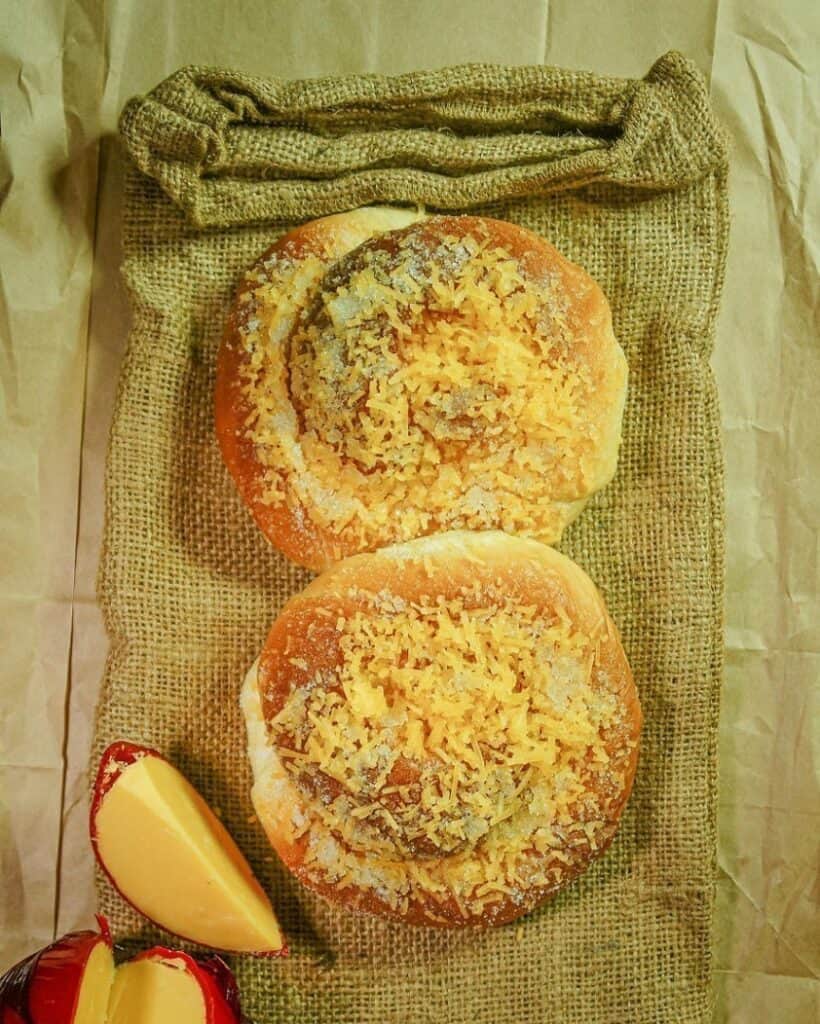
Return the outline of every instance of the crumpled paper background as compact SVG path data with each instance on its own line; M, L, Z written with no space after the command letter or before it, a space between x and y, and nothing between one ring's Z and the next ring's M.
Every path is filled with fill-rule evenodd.
M808 0L721 0L685 5L665 0L639 8L625 0L597 3L471 0L455 5L384 0L249 0L211 7L186 0L105 5L99 0L0 0L0 202L0 639L3 655L0 670L0 968L70 928L89 926L94 908L93 869L86 831L86 766L92 718L107 645L93 586L102 534L104 451L129 314L117 273L121 158L112 134L123 102L186 63L218 63L254 73L293 77L359 71L391 73L463 62L548 63L639 77L659 54L675 47L694 59L710 77L713 102L733 138L731 192L732 238L714 361L721 394L727 476L727 660L721 720L719 889L714 931L717 1000L716 1021L820 1020L820 905L817 694L820 675L820 485L818 263L820 244L820 126L816 57L820 9Z

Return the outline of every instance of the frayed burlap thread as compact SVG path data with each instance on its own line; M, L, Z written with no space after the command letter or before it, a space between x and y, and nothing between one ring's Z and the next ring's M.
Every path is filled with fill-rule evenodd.
M686 1024L710 1020L710 916L714 890L716 724L722 652L723 517L718 408L709 361L727 240L726 151L698 71L678 54L668 54L639 82L543 67L468 66L390 78L362 76L292 82L265 81L217 69L186 68L125 108L120 128L131 159L124 203L124 271L134 315L112 429L107 476L107 513L99 592L112 641L96 729L95 756L114 737L143 741L167 753L216 806L278 907L293 952L286 962L233 957L247 1015L257 1024L363 1024L369 1022L460 1024ZM561 547L597 580L623 636L643 702L645 726L635 791L613 848L578 883L516 925L475 935L409 929L330 908L296 884L277 863L252 815L243 730L237 703L240 682L280 607L309 577L268 547L239 500L220 459L213 433L214 358L233 289L243 269L281 232L301 220L371 202L424 203L429 209L472 210L517 222L542 234L596 277L611 300L617 334L630 362L630 381L619 473L567 533ZM100 878L100 906L121 939L173 941L144 923Z

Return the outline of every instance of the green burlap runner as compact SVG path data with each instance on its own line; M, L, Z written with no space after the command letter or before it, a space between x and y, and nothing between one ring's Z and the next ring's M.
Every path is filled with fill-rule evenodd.
M366 76L291 82L265 81L214 69L186 68L125 109L120 127L133 163L127 175L124 230L125 275L135 313L111 437L107 482L107 521L99 589L112 642L96 733L95 753L116 736L147 742L168 753L219 810L275 901L291 942L288 962L233 958L247 1013L256 1023L355 1024L362 1022L509 1024L528 1022L686 1024L710 1019L710 930L715 850L715 746L722 639L723 518L718 413L709 357L727 242L726 152L698 72L679 54L660 59L642 82L539 67L468 66L391 78ZM407 929L332 909L301 889L275 861L252 814L243 730L237 703L240 681L283 602L309 578L269 548L246 513L220 461L211 422L214 358L230 297L242 269L293 222L370 202L422 202L430 208L467 209L514 221L540 233L597 277L612 303L616 331L630 364L630 386L618 475L570 530L561 546L596 579L620 628L640 691L646 718L636 790L611 851L566 892L516 925L478 935ZM120 937L160 938L100 880L100 905Z

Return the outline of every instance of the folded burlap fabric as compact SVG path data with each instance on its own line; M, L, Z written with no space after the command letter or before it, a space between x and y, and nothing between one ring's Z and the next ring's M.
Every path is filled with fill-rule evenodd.
M698 72L680 55L668 54L639 82L539 67L468 66L390 78L363 76L282 83L204 67L185 69L125 108L120 128L130 157L125 196L124 273L135 313L111 437L100 595L112 641L96 732L95 753L117 736L152 744L172 758L219 809L278 907L293 953L287 962L235 959L247 1015L258 1024L335 1022L578 1022L700 1022L710 1020L710 917L714 885L716 724L722 649L723 513L718 411L709 360L727 239L726 151ZM468 935L409 929L330 908L305 891L275 862L250 809L250 778L237 699L242 678L283 602L309 578L267 546L237 496L219 457L212 426L214 359L230 297L242 269L293 222L370 202L423 203L431 209L469 210L515 221L542 234L600 281L612 304L616 331L630 364L630 384L619 473L566 535L561 547L597 581L622 634L641 694L646 722L635 792L613 848L579 882L516 926ZM160 938L100 880L100 904L118 934Z

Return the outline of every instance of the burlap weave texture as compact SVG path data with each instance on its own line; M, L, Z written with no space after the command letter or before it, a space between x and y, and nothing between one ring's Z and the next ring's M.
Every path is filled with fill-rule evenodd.
M293 952L288 962L234 959L247 1015L258 1024L362 1024L366 1022L512 1024L528 1022L685 1024L709 1020L709 934L714 875L716 715L722 652L722 475L716 395L708 364L726 247L726 152L698 72L680 55L668 54L639 83L547 68L469 66L388 78L365 76L297 82L264 81L214 69L185 69L125 108L120 128L131 159L125 194L124 271L135 315L112 429L107 478L107 520L99 589L112 640L94 750L119 736L152 744L172 758L220 811L279 909ZM594 274L611 300L616 332L630 362L630 384L619 473L567 533L560 547L595 578L622 633L644 706L645 726L635 791L613 848L577 884L515 926L472 935L408 929L334 910L300 888L275 861L249 806L250 776L237 700L240 682L280 607L309 577L270 549L247 515L220 461L211 422L214 359L230 298L241 272L277 235L301 220L369 202L410 202L501 217L534 229ZM166 939L131 912L101 879L99 902L119 935Z

